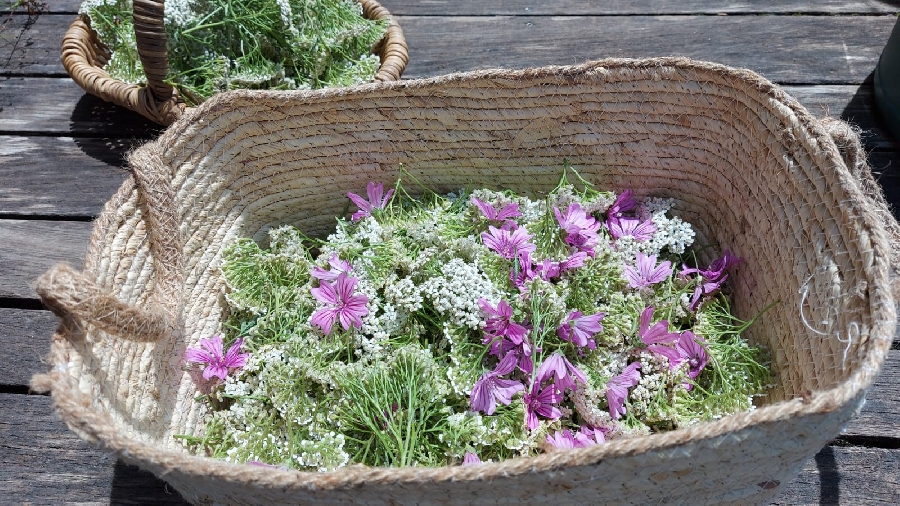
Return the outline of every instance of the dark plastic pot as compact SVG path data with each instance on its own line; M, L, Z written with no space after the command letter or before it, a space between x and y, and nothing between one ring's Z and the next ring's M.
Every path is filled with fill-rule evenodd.
M894 27L877 65L874 74L874 80L875 98L882 115L895 139L900 141L900 18Z

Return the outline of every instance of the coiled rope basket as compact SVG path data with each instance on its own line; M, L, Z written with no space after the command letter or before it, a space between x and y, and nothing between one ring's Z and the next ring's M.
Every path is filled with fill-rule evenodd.
M111 55L109 48L101 42L86 17L79 16L70 26L64 36L61 51L61 61L68 74L85 91L104 100L134 111L159 124L168 125L181 117L187 106L172 86L165 82L168 72L168 65L164 19L164 0L133 0L133 17L136 45L147 80L147 85L130 84L113 78L103 69ZM373 81L398 81L408 61L408 48L401 28L386 9L374 0L354 0L362 6L364 17L372 20L389 19L389 26L384 38L371 51L379 56L381 65Z
M749 71L683 59L612 60L567 67L482 71L418 80L366 84L351 88L298 92L237 91L220 94L185 115L155 140L138 149L129 159L133 175L107 204L95 225L83 271L57 265L37 282L44 303L63 318L52 345L50 373L34 377L33 388L50 391L64 421L82 437L167 480L188 500L200 504L273 504L322 503L400 504L681 502L695 504L751 503L769 501L858 411L889 349L896 321L890 262L897 229L851 130L839 122L817 120L779 88ZM696 226L699 243L729 248L745 260L729 274L735 314L748 319L772 301L780 301L746 332L748 338L771 349L777 384L753 411L660 434L477 466L434 468L372 468L357 465L325 473L289 471L229 463L186 453L173 434L202 434L204 407L183 364L184 350L219 330L224 282L218 269L224 248L241 236L263 241L269 228L291 223L312 236L326 234L343 209L346 191L363 192L367 181L395 182L400 165L437 192L480 186L542 192L555 186L564 159L600 187L675 199L677 213Z

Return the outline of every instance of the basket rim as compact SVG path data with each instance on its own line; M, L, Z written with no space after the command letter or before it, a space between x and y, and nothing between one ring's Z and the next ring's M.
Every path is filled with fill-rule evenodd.
M147 0L135 4L136 9L141 7L148 11L151 19L150 28L155 29L155 33L147 34L147 26L140 28L135 24L137 43L148 81L146 85L130 84L111 77L98 63L98 56L105 61L109 50L98 38L86 16L78 15L68 28L62 40L60 59L65 69L74 82L87 92L104 100L134 111L163 126L172 124L190 109L174 88L163 81L168 69L165 45L162 0ZM389 11L375 0L352 0L362 5L363 17L374 20L389 20L389 25L384 36L372 49L372 53L379 56L381 64L372 82L396 81L400 79L409 59L408 48L402 28ZM151 52L152 47L162 47L161 51ZM144 15L144 25L148 24ZM146 57L144 53L153 54Z
M857 219L870 235L883 240L874 242L874 263L877 267L869 307L884 318L875 319L868 342L860 344L862 356L854 371L843 382L828 389L811 392L808 397L786 400L720 419L649 436L616 440L592 447L490 463L474 468L457 468L451 476L444 473L445 468L370 468L361 466L322 473L306 471L263 469L156 447L130 438L109 427L106 412L90 409L90 397L80 391L76 381L65 372L65 363L54 361L55 369L49 376L53 398L70 427L88 440L101 442L128 460L183 473L233 479L239 473L242 478L284 487L321 490L361 484L376 479L387 482L457 481L495 476L511 476L595 463L601 460L675 447L687 441L708 440L760 425L823 415L844 409L862 398L880 371L896 328L896 317L889 264L888 234L877 215L861 208ZM194 125L210 121L210 116L236 101L252 100L263 92L271 99L290 101L294 104L325 98L357 98L372 94L430 87L441 84L496 79L541 79L547 77L575 77L604 69L637 69L670 67L674 69L716 74L720 78L742 81L757 93L781 104L825 154L829 168L839 172L844 189L861 202L866 198L853 179L832 138L807 110L777 86L752 71L684 58L653 58L649 59L605 59L574 66L550 66L512 71L497 69L452 74L424 79L366 84L354 87L307 91L264 92L251 90L230 91L215 96L197 108L188 112L157 139L141 147L139 151L154 152L177 151L179 141ZM96 227L113 226L116 207L109 204L97 220ZM109 203L124 201L134 190L134 182L129 178ZM62 327L54 340L54 350L67 345ZM96 254L93 240L88 255Z

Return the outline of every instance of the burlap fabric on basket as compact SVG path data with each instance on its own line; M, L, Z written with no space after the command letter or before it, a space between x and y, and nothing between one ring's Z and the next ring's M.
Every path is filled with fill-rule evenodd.
M891 240L897 227L869 173L853 132L840 122L820 122L777 87L749 71L681 59L601 60L581 66L485 71L313 92L231 92L218 95L184 117L130 158L133 174L98 217L83 272L59 265L39 279L39 294L64 319L52 345L50 373L35 377L34 387L50 390L63 418L77 434L164 478L195 503L529 503L688 502L692 504L767 501L857 412L888 351L896 319L890 272ZM545 191L556 185L564 158L599 186L676 199L678 214L697 226L699 243L731 249L745 261L729 272L735 310L744 318L779 300L746 334L772 350L779 383L754 411L661 434L479 466L443 468L347 468L327 473L294 472L228 463L187 454L172 434L201 434L204 410L189 376L181 368L185 349L219 330L224 284L218 269L223 248L241 236L265 240L267 229L288 222L312 235L325 234L345 205L347 191L362 192L367 181L394 182L400 164L438 192L473 186ZM847 162L829 132L840 140Z
M165 82L169 70L166 47L166 36L164 24L164 0L133 0L133 16L136 44L147 81L146 85L129 84L111 77L103 68L111 56L110 51L99 39L86 17L79 16L71 25L64 36L61 49L61 60L65 69L74 81L87 92L104 100L134 111L162 125L168 125L183 115L186 105L175 89ZM380 57L381 64L374 81L393 81L399 79L408 61L407 45L401 28L386 9L374 0L355 0L362 6L363 16L369 19L388 19L390 23L386 35L372 51Z

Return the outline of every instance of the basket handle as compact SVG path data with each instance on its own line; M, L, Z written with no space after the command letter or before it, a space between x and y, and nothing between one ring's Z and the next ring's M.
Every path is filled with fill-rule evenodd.
M70 317L94 325L110 334L132 341L153 342L179 335L182 330L183 253L170 172L157 154L148 150L142 150L131 154L130 161L139 202L146 204L145 215L149 247L152 257L154 287L147 304L139 306L120 301L110 290L101 286L89 276L64 264L54 266L36 281L35 288L45 305L65 321ZM99 234L100 227L96 227L94 233ZM74 332L64 334L73 337Z
M164 8L165 0L133 0L133 19L137 49L147 80L147 86L158 101L164 102L170 99L174 93L173 87L165 82L168 71L168 63L166 46L167 42L164 24Z

